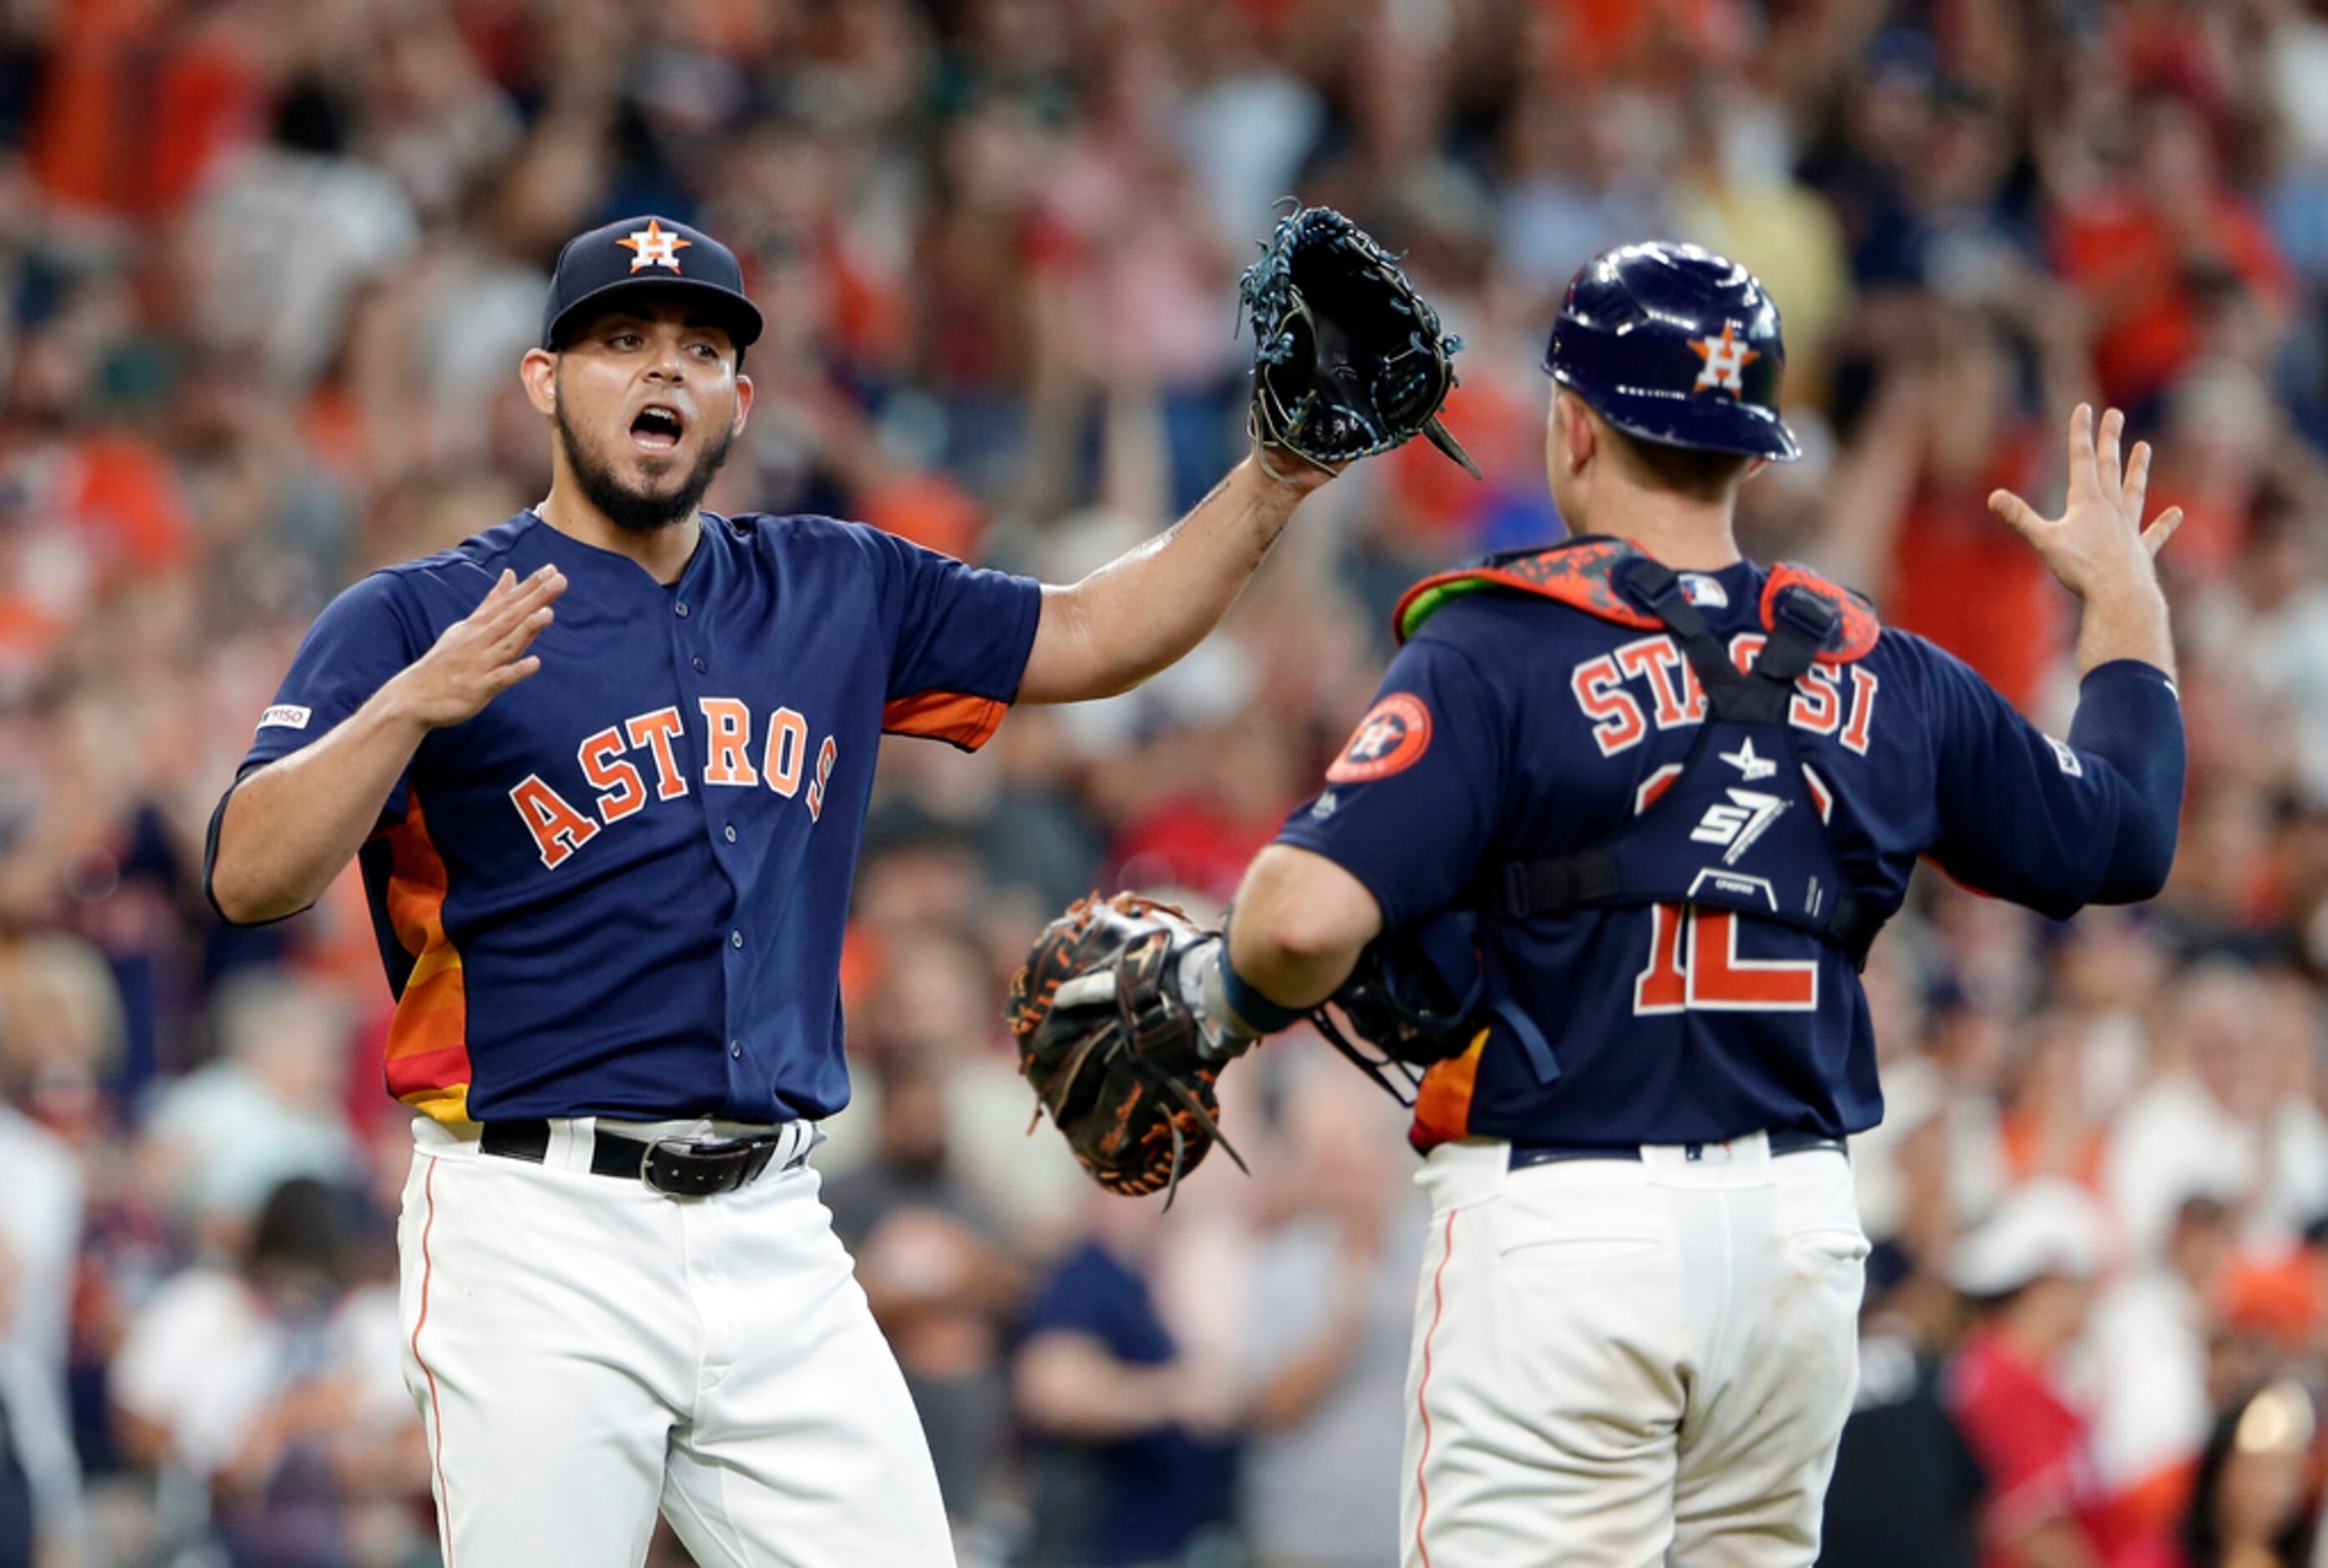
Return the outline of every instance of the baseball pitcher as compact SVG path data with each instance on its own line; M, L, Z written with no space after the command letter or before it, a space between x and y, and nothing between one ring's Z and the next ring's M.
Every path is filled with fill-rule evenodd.
M388 1088L418 1114L399 1233L408 1380L424 1410L445 1561L454 1568L635 1568L661 1508L705 1568L918 1568L953 1561L930 1456L903 1382L816 1195L815 1124L847 1103L838 973L850 880L882 734L982 746L1012 706L1118 693L1183 655L1225 612L1300 502L1342 462L1417 434L1445 398L1451 342L1407 332L1397 386L1374 397L1381 358L1338 330L1334 363L1281 343L1272 374L1300 381L1259 437L1312 429L1309 450L1242 463L1174 529L1072 587L974 569L867 527L815 517L711 516L698 506L753 405L742 358L763 325L730 251L690 225L646 216L583 233L564 247L522 383L551 440L555 479L541 502L438 555L372 574L331 604L308 635L212 822L206 880L221 915L239 924L280 918L310 905L352 858L360 860L397 1007L386 1051ZM1349 300L1428 315L1390 268Z

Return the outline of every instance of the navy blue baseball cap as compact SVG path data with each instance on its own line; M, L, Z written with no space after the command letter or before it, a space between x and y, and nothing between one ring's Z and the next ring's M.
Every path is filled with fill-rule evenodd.
M541 348L555 352L566 329L586 315L615 304L624 292L649 289L701 296L701 304L716 313L739 351L756 340L763 328L763 315L744 292L740 263L727 247L690 225L650 215L615 221L575 237L560 249L544 312Z
M1648 441L1789 462L1800 455L1798 442L1779 416L1779 397L1785 356L1779 310L1757 278L1735 262L1696 246L1653 242L1613 249L1586 264L1572 282L1553 330L1543 368L1617 428Z

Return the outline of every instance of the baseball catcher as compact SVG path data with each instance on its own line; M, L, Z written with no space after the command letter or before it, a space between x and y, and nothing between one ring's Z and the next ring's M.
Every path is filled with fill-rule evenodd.
M2167 605L2152 559L2180 521L2173 508L2145 522L2150 448L2126 445L2123 417L2080 406L2068 423L2066 503L2053 518L2001 490L1989 502L2081 602L2079 705L2065 738L2041 732L1964 663L1805 568L1747 559L1733 530L1740 490L1760 465L1799 455L1779 406L1785 352L1779 307L1746 268L1695 246L1649 242L1611 249L1578 273L1550 330L1546 482L1572 538L1432 575L1394 615L1398 651L1347 744L1244 877L1223 935L1176 934L1156 960L1174 981L1170 1056L1210 1084L1225 1056L1334 1002L1352 1032L1419 1073L1410 1132L1432 1207L1410 1363L1399 1557L1405 1568L1723 1563L1735 1568L1794 1568L1819 1558L1823 1498L1854 1393L1866 1254L1845 1141L1882 1118L1875 1038L1858 969L1926 854L1956 879L2053 918L2156 896L2173 865L2186 756ZM1282 404L1305 440L1319 401ZM1053 1005L1083 992L1071 958ZM1139 1003L1113 1028L1141 1038Z

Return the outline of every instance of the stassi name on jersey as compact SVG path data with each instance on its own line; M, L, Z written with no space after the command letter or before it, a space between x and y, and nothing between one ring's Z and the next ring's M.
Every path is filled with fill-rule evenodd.
M1704 689L1694 669L1669 635L1653 634L1576 665L1570 685L1603 756L1613 756L1637 745L1654 728L1659 731L1701 723L1706 715ZM1881 680L1862 662L1841 668L1816 663L1798 681L1788 716L1791 727L1816 734L1836 737L1845 748L1863 756L1867 751ZM1741 671L1749 670L1767 640L1759 633L1741 633L1728 645L1732 660Z
M686 728L679 708L669 705L614 724L583 739L576 752L582 775L594 792L586 809L570 802L536 772L511 789L510 797L535 843L543 865L555 869L604 830L645 808L651 798L661 803L686 796L691 785L678 759L676 743ZM819 820L837 755L836 741L828 734L812 751L809 725L799 711L782 706L770 714L765 730L756 734L750 707L733 698L704 697L697 700L703 722L701 784L704 787L766 789L785 799L801 798L812 822Z

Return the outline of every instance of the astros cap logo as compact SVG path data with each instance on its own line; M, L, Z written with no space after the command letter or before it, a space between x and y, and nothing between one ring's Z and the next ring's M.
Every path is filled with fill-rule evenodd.
M1760 353L1734 340L1735 322L1725 322L1720 336L1689 341L1688 345L1704 362L1692 390L1702 391L1715 389L1727 390L1735 398L1743 391L1742 372L1746 365L1760 358Z
M615 242L634 252L629 270L634 273L648 266L660 266L675 272L681 270L676 254L678 249L690 246L694 242L672 231L661 230L658 221L651 217L646 230L634 231Z

